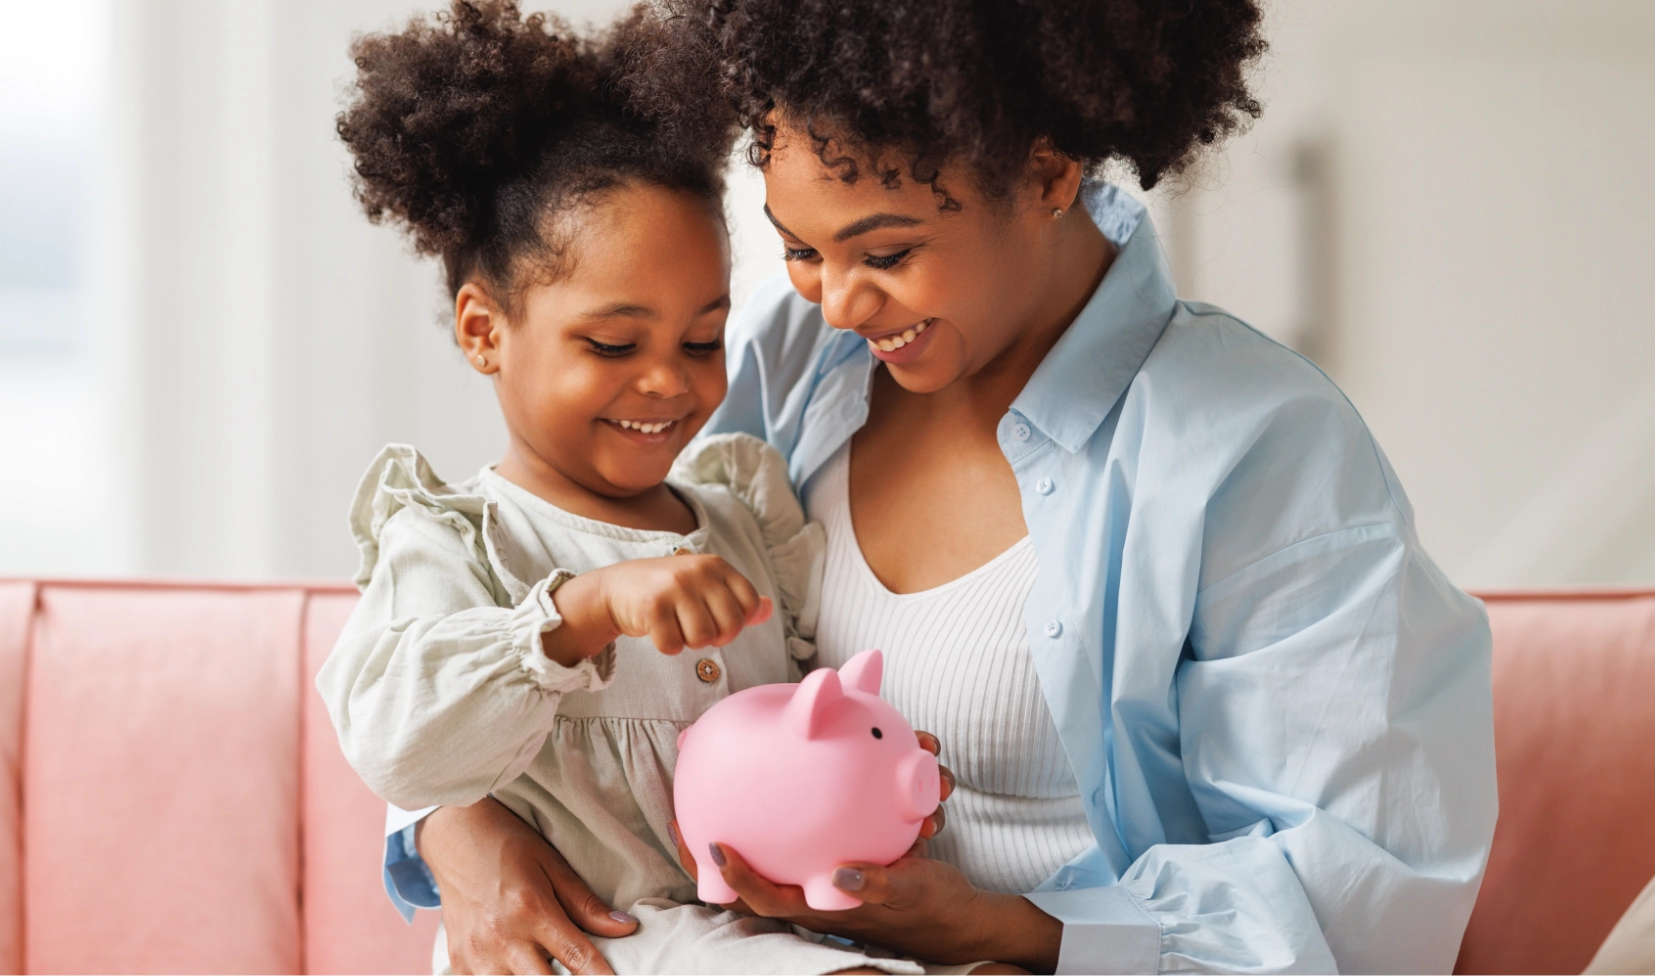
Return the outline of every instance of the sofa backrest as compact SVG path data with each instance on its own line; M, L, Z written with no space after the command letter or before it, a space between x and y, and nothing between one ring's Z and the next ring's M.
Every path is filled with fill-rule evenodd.
M0 972L428 972L436 915L427 912L410 928L391 909L378 883L384 807L348 768L310 683L356 598L348 586L268 587L66 584L0 583L0 747Z
M1500 809L1494 844L1482 889L1462 946L1457 973L1579 973L1614 925L1655 873L1655 592L1551 595L1484 595L1494 635L1494 702Z
M311 682L357 598L347 585L254 586L0 582L0 972L429 972L435 912L407 927L389 906L378 881L384 807L347 766ZM1655 593L1486 598L1495 636L1494 694L1501 814L1485 882L1459 957L1458 972L1578 972L1655 870Z

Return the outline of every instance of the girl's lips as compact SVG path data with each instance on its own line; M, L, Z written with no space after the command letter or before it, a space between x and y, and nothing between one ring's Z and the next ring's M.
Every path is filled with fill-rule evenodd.
M664 444L674 440L678 420L655 422L624 421L604 419L604 423L617 433L638 444L652 446Z
M915 332L914 337L898 347L888 350L881 347L880 342L887 342L898 337L892 336L883 337L879 340L867 339L869 351L878 359L889 364L904 365L911 363L923 354L935 332L933 320L927 319Z

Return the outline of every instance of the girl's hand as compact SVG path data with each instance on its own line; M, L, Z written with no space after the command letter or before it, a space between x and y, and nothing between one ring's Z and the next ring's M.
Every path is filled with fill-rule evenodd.
M635 919L613 910L597 897L540 834L496 800L486 799L468 807L442 807L421 822L416 846L438 882L451 967L456 974L485 973L550 974L547 957L555 958L573 973L609 974L613 972L585 933L609 937L629 936L637 927Z
M576 576L553 591L553 599L565 623L543 637L546 654L566 667L595 654L618 636L648 637L662 653L674 655L686 648L728 645L745 627L767 621L773 609L771 599L760 596L748 580L717 555L687 555L626 561Z

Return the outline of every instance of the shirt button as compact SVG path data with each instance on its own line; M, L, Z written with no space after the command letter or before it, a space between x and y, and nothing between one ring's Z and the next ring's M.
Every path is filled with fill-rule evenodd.
M1041 478L1036 484L1036 491L1042 495L1049 495L1054 489L1054 482L1049 478Z
M673 555L675 556L690 555L694 553L689 547L680 546L674 550Z
M1047 622L1044 627L1044 633L1050 638L1056 638L1062 633L1062 625L1059 621L1054 619Z
M710 658L703 658L696 663L696 676L704 683L712 683L718 680L721 675L721 670L718 664Z
M1012 429L1015 438L1020 441L1027 441L1031 435L1031 431L1028 425L1021 423L1017 423Z

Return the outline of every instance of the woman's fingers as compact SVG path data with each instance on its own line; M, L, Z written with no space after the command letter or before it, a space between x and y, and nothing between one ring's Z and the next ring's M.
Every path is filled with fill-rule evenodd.
M569 921L583 930L594 935L612 938L625 936L635 932L638 923L631 915L617 911L596 895L571 867L559 852L548 847L543 854L543 868L555 894Z
M739 896L747 911L765 917L794 917L807 914L812 911L804 900L802 887L776 885L754 872L734 849L727 845L712 844L708 856L719 868L726 882Z
M925 840L931 839L941 832L946 824L946 808L940 805L921 825L920 839Z
M684 842L676 820L669 822L668 828L671 838L675 844L681 864L693 880L698 880L698 869L697 862L692 853Z
M518 947L509 956L509 972L515 976L539 976L539 974L552 974L553 970L548 960L534 947ZM572 968L571 972L581 972ZM480 973L488 970L479 970ZM608 973L607 968L603 972Z

